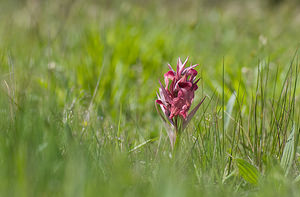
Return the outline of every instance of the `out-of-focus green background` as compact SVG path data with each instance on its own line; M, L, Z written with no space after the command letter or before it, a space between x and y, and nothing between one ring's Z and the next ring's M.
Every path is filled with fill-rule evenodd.
M202 196L253 196L296 196L300 195L298 131L299 121L298 53L300 29L300 2L295 0L238 1L210 0L197 1L187 0L142 1L94 0L1 0L0 6L0 196ZM206 100L184 135L179 156L171 159L168 139L162 123L154 108L155 93L158 89L158 81L168 69L168 62L175 68L178 56L184 59L189 56L189 64L199 63L200 87L195 96L196 103L206 94ZM223 108L226 112L223 118Z

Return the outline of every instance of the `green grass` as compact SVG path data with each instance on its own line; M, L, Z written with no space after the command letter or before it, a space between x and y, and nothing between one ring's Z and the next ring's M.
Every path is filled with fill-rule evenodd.
M151 2L109 1L20 1L15 0L0 2L0 180L0 196L300 196L300 170L299 121L300 117L299 98L299 35L300 24L299 7L291 1L272 7L253 1L244 3L237 1L215 5L187 1L171 3L156 1ZM207 98L182 136L177 154L171 158L171 150L166 132L154 106L155 94L159 86L158 81L167 70L167 62L174 66L178 57L184 58L190 56L189 63L200 63L199 70L201 76L200 87L195 96L196 104L205 94Z

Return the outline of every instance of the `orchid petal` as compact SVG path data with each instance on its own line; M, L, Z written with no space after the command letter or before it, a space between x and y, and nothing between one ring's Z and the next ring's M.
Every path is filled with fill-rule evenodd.
M196 80L193 84L197 84L199 82L200 78Z
M190 82L179 82L178 85L180 88L185 88L190 87L188 88L192 87L192 83Z
M185 66L189 58L189 56L188 56L182 65L182 68Z
M170 101L170 100L169 96L167 92L160 81L159 81L161 88L160 87L160 92L162 92L162 93L161 97L163 95L165 100L168 102Z
M169 69L175 73L175 72L170 64L168 64Z
M179 57L177 61L177 77L180 77L180 73L179 73L182 63L180 57Z
M195 114L199 108L206 98L206 95L199 103L189 114L186 119L183 123L182 128L184 130L188 124Z
M193 91L195 91L199 88L198 87L195 83L193 86Z
M169 79L172 80L174 79L175 75L173 71L168 71L168 72L164 74L164 78L166 87L167 90L169 83Z
M193 77L197 75L198 73L195 69L191 69L187 71L187 74L193 76Z
M160 104L158 105L163 105L163 102L160 100L156 100L156 103Z
M193 65L184 69L183 74L184 74L190 70L195 68L195 67L199 65L200 64L197 64Z
M174 80L172 79L176 76L175 75L173 71L168 71L168 72L164 74L165 79L166 78L170 78L168 79Z
M177 74L179 78L181 76L183 71L184 71L184 68L189 58L188 56L184 62L183 64L180 59L179 57L178 59L178 61Z

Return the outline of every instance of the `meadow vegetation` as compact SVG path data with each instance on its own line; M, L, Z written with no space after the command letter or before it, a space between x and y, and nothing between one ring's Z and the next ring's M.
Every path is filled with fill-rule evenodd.
M46 1L30 0L24 1L0 1L0 196L7 196L300 196L300 159L299 132L300 121L299 54L300 6L296 1L206 1L138 1L52 0ZM164 126L155 109L154 103L159 86L158 80L163 80L163 74L168 70L167 63L175 67L177 58L185 59L188 55L191 62L200 64L197 69L201 78L195 97L196 104L206 95L205 101L183 134L178 151L173 155Z

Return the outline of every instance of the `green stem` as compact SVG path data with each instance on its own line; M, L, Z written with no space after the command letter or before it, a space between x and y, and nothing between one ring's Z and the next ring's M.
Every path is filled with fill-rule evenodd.
M173 158L176 157L175 154L176 156L179 149L181 138L182 131L181 128L182 130L181 124L181 120L180 122L176 116L175 123L175 131L176 139L174 145L172 154L173 156Z

